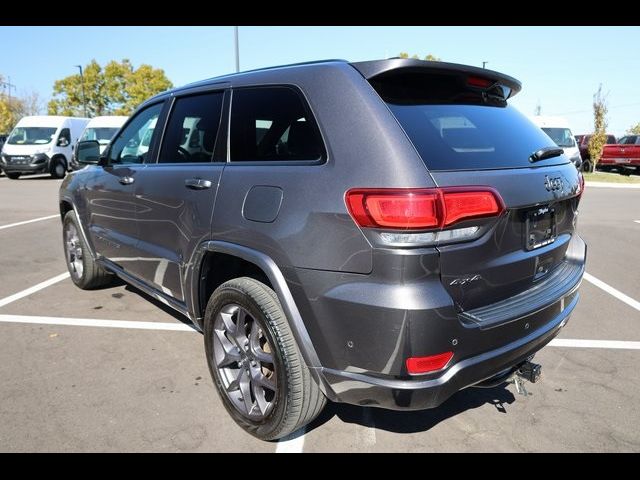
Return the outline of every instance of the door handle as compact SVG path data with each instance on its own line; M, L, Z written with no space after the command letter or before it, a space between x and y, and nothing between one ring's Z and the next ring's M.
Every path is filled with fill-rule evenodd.
M128 185L133 184L135 180L133 177L129 176L125 176L118 179L119 183L120 183L123 185Z
M185 180L185 187L190 189L197 190L201 190L211 188L212 184L210 180L201 179L197 178L192 178L194 179L189 179Z

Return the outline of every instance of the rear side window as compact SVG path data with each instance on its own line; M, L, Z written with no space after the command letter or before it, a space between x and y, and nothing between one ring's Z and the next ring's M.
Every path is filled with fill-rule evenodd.
M254 88L238 89L233 92L231 119L230 152L231 161L237 162L288 161L316 161L324 158L324 147L317 126L301 96L294 89L286 87L258 87Z
M400 73L390 75L373 78L371 84L381 96L404 129L428 168L432 170L469 170L530 167L529 157L543 147L556 147L554 141L527 118L506 102L510 92L496 84L485 91L463 81L457 75ZM535 166L555 165L569 162L565 155L536 162Z
M220 120L223 102L223 92L215 92L180 98L176 100L170 115L158 163L196 163L212 161Z

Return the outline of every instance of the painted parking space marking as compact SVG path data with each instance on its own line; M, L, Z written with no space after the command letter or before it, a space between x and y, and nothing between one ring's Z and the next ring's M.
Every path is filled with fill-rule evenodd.
M19 222L14 223L5 225L0 225L0 230L6 229L19 226L50 219L57 218L61 217L60 216L59 214L54 214L56 215L52 215L38 218Z
M619 300L625 303L640 312L640 302L637 301L623 293L599 279L590 274L585 272L584 275L584 279L613 296Z
M640 224L640 220L634 220L634 222Z
M0 315L0 323L12 323L35 324L96 327L109 328L119 328L132 329L153 330L178 331L197 332L194 328L186 324L178 323L160 322L126 321L97 319L79 318L14 315Z
M57 283L69 277L70 276L68 272L66 272L50 279L35 285L10 296L0 299L0 308L4 306L34 293Z

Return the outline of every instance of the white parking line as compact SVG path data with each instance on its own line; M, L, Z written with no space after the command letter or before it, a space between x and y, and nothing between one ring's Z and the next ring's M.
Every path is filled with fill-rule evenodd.
M63 280L69 277L69 272L64 273L19 292L10 296L0 299L0 308L8 304L20 299L54 284Z
M302 453L304 445L306 431L304 428L290 435L279 440L277 444L276 453Z
M54 215L52 215L29 220L5 225L0 225L0 230L19 226L36 222L55 218L59 218L61 216L58 214Z
M584 279L613 296L635 309L640 311L640 303L611 286L586 272L584 274Z
M180 323L147 322L139 321L125 321L81 318L54 317L36 316L11 315L0 314L0 323L15 323L38 324L94 327L138 329L149 330L179 331L196 332L194 328L188 325Z
M636 350L640 349L640 342L636 341L622 341L600 340L567 339L554 339L549 344L549 346L559 347L584 348L594 348L617 349L629 349Z
M634 220L634 222L640 224L640 220Z

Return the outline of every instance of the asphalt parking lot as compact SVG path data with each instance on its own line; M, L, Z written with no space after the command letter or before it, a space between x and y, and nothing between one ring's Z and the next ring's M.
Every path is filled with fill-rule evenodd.
M281 443L262 442L243 432L228 416L212 385L205 361L202 336L189 328L181 317L126 284L91 292L80 291L67 278L61 243L61 226L57 212L57 192L60 182L44 177L25 177L16 182L0 176L0 451L144 451L335 452L530 451L640 451L640 272L640 189L587 188L580 208L579 231L588 244L588 276L581 286L581 302L555 345L547 347L535 357L543 366L543 381L528 386L529 397L517 395L513 386L461 391L437 410L403 413L333 404L304 432Z

